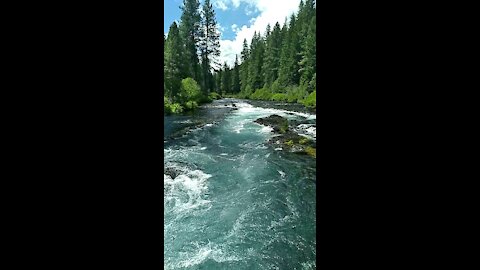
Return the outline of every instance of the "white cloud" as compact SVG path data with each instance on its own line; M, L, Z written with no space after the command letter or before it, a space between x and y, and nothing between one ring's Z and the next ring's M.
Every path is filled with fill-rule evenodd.
M241 2L245 2L248 3L253 1L243 0L212 0L211 2L214 7L217 8L218 8L224 11L228 9L228 6L226 5L230 5L234 7L234 8L238 8L239 7Z
M210 3L212 3L213 7L220 9L224 11L228 9L227 4L228 0L214 0Z
M252 14L256 11L248 7L246 8L245 9L245 14L248 16L252 15Z
M243 0L231 0L231 2L234 7L234 8L238 8L240 4L240 2Z
M222 36L226 29L226 28L219 23L217 23L217 27L219 31L221 36Z
M249 44L255 31L263 33L269 23L273 29L274 23L279 22L281 26L284 22L286 17L290 17L291 14L298 11L300 0L216 0L235 7L239 6L241 2L248 4L257 10L260 14L256 17L250 20L250 25L243 25L239 28L236 24L232 25L232 30L237 34L233 40L220 39L221 53L218 60L222 63L226 61L228 65L233 66L236 54L240 55L245 37Z

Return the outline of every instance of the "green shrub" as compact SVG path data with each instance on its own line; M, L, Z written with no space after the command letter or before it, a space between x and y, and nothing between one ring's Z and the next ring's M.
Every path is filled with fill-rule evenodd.
M288 86L290 87L286 87L287 102L294 103L294 102L298 102L306 97L308 94L306 87L302 86Z
M278 79L274 82L273 82L270 88L273 93L281 93L283 92L280 84L278 80Z
M181 81L180 95L182 103L183 102L191 101L195 101L197 102L201 100L202 92L201 94L201 89L197 82L194 79L190 78L186 78Z
M195 101L189 101L185 103L185 109L188 110L193 110L197 108L198 108L198 103Z
M239 93L238 93L237 97L241 99L249 99L253 92L253 91L250 86L247 86L244 90Z
M309 107L316 108L316 90L311 93L304 99L300 101L304 106Z
M182 113L183 111L183 107L178 103L174 103L170 105L170 109L171 113Z
M164 111L166 114L170 114L171 112L171 104L168 98L164 96Z
M272 101L280 101L284 102L287 101L287 95L282 93L275 93L277 94L273 94L271 98Z
M221 98L221 97L218 93L214 92L212 92L208 95L209 99L213 100L217 100Z
M265 88L257 89L251 96L250 94L250 99L259 100L270 100L273 94L268 88L264 87Z

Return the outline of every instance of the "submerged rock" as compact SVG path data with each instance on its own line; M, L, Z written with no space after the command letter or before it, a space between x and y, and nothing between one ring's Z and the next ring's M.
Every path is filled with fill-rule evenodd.
M179 175L181 174L181 171L176 168L172 167L167 167L165 168L164 166L164 174L169 176L173 179L174 179Z
M168 136L165 138L163 138L169 140L173 139L176 139L182 137L187 134L192 130L198 128L200 128L208 124L209 123L205 120L203 119L199 119L197 120L193 120L185 125L185 126L173 132Z
M180 175L185 174L189 171L196 169L193 165L178 161L176 162L170 162L164 163L164 174L169 176L173 179L174 179Z

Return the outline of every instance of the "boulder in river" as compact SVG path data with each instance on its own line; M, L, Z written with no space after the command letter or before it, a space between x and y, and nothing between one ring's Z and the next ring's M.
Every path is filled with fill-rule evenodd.
M254 121L255 122L262 125L272 127L274 132L279 133L286 133L288 130L288 120L285 118L275 114L264 118L260 118Z
M174 179L179 176L179 175L188 173L188 171L191 171L196 169L195 165L185 163L180 161L175 161L177 162L168 162L164 163L164 174L169 176L173 179Z
M281 148L293 153L306 154L316 158L316 142L310 139L300 135L296 132L288 128L289 124L287 119L283 117L276 115L271 115L271 116L255 120L256 123L267 126L272 127L274 133L280 134L272 138L267 143L273 145L276 149Z

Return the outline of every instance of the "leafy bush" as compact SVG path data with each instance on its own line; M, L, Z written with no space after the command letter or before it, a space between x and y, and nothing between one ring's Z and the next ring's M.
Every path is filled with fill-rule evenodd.
M311 93L304 99L300 101L304 106L309 107L316 108L316 90Z
M271 98L272 101L280 101L284 102L287 101L287 95L282 93L275 93L277 94L273 94Z
M250 86L247 86L244 90L239 93L238 93L237 97L241 99L247 99L251 97L249 96L253 94L253 91Z
M171 112L171 103L168 98L164 96L164 111L166 114L170 114Z
M186 78L181 81L180 95L181 99L182 102L193 101L199 102L201 98L202 95L200 86L198 84L194 79L190 78Z
M212 92L208 95L209 99L214 100L220 99L221 97L219 94L215 92Z
M270 100L273 94L268 88L264 87L265 88L257 89L251 96L250 94L250 99L259 100Z
M273 82L270 88L273 93L282 93L282 88L278 80L278 79L274 82Z
M298 102L303 99L308 95L308 93L305 87L300 86L294 87L296 86L290 86L286 88L287 98L287 102L292 102L290 103Z
M173 113L182 113L183 111L183 107L178 103L174 103L170 105L170 112Z
M185 103L185 109L188 110L193 110L197 108L198 108L198 103L195 101L189 101Z

